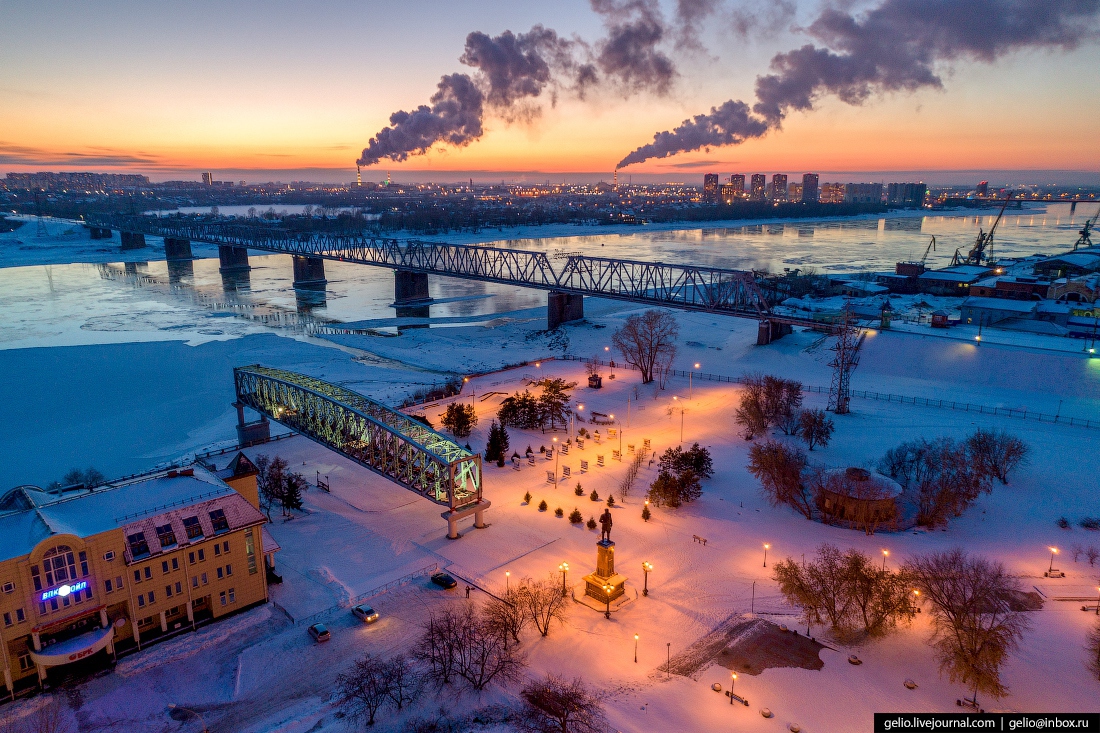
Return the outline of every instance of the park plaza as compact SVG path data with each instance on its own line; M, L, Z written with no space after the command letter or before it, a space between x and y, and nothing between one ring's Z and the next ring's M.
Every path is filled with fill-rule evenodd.
M112 482L90 489L80 485L47 491L33 486L20 486L0 495L0 665L3 669L3 692L13 697L19 690L46 684L48 679L103 668L120 654L268 600L267 582L278 547L263 528L266 518L259 508L255 467L239 452L226 469L216 472L200 464L181 469L163 470Z

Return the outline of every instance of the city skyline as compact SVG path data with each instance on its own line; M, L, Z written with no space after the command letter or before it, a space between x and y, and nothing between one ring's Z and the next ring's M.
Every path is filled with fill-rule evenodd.
M146 173L156 180L197 176L208 169L229 180L354 180L356 158L395 112L425 105L443 77L476 69L459 61L470 33L481 30L491 42L542 25L561 39L582 39L596 56L616 28L648 19L601 3L571 2L552 9L468 2L453 13L426 13L335 3L307 17L284 5L262 14L257 6L202 6L133 14L123 2L92 9L62 4L45 8L17 1L0 10L5 26L20 29L0 53L8 77L0 87L0 172L87 169ZM1023 44L989 63L978 53L941 53L930 62L942 82L883 92L876 87L860 104L847 104L830 93L815 94L812 110L790 110L780 126L740 145L711 147L627 166L622 172L647 182L695 180L706 172L817 172L832 179L920 178L933 183L954 183L948 173L967 172L966 180L1006 171L1014 181L1092 174L1100 167L1100 155L1087 144L1098 106L1095 81L1082 72L1100 61L1097 45L1072 39L1043 46ZM791 15L753 16L746 5L726 4L690 26L672 7L646 3L660 40L642 51L672 64L666 76L642 77L601 65L608 88L582 98L557 81L506 109L492 108L490 89L480 133L459 145L430 144L430 152L401 161L386 159L363 169L364 179L442 180L609 175L625 154L728 98L752 100L754 83L776 55L816 39L805 29L821 16L817 4L800 3ZM854 17L863 18L884 4L861 4ZM1081 5L1087 26L1096 17L1092 4Z

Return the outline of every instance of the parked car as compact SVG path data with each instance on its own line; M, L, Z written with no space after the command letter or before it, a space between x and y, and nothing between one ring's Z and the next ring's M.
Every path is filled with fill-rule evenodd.
M351 610L354 615L365 623L372 623L378 620L379 616L378 612L371 607L364 604L355 605Z
M431 577L431 582L445 589L454 589L457 585L457 581L446 572L436 572Z
M319 623L309 626L307 630L310 636L318 643L330 640L331 636L330 632L324 624Z

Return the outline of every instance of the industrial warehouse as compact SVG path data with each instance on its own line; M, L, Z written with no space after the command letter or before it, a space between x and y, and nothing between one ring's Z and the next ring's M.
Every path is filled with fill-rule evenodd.
M48 491L32 486L15 487L0 498L0 658L6 695L36 685L46 686L53 677L103 668L125 653L268 600L267 575L277 546L261 529L266 519L258 508L256 469L243 455L238 455L226 469L215 473L200 465L145 474L91 488L78 485Z

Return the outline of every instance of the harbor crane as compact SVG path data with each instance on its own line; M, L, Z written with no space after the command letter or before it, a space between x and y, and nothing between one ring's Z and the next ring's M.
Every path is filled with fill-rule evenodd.
M961 257L961 250L957 249L952 259L951 265L982 265L983 259L990 259L987 249L991 250L993 237L996 229L1003 216L1005 210L1012 197L1012 193L1008 193L996 218L988 233L979 228L979 232L975 242L965 258Z
M1091 236L1091 231L1100 216L1100 207L1098 207L1097 212L1092 218L1086 220L1083 227L1079 232L1079 237L1073 247L1074 252L1080 247L1092 247Z

